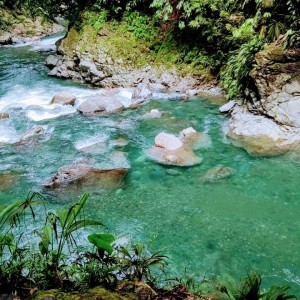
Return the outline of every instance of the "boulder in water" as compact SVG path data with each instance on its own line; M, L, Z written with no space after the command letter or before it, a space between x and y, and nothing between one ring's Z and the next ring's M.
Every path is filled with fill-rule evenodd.
M147 152L148 157L153 160L157 162L165 165L184 166L191 166L196 165L201 163L202 159L195 154L191 149L183 144L181 140L174 135L162 132L156 136L155 141L155 145L150 148Z
M50 104L54 104L69 105L74 106L76 98L75 96L67 92L63 92L54 96L51 101Z
M121 112L124 108L123 104L114 97L105 97L101 96L96 98L87 100L81 104L78 108L78 111L82 114L86 116L104 116L112 113Z
M239 107L235 107L232 113L227 130L227 136L233 140L236 145L245 149L250 155L257 156L274 156L286 153L292 150L300 150L300 129L291 127L281 126L272 120L260 115L255 115Z
M179 137L183 144L193 149L193 150L197 150L202 148L209 147L211 144L211 140L209 136L205 133L197 132L194 128L190 127L183 130L179 133Z
M128 171L129 170L125 168L104 170L91 167L89 164L83 163L77 163L79 164L67 165L62 167L58 170L57 174L45 183L44 186L49 189L60 189L65 188L72 185L80 186L85 188L91 186L98 189L111 189L118 188Z
M148 86L144 83L139 83L133 92L132 97L133 103L135 104L142 103L150 99L152 95L152 93L148 88Z
M45 126L35 126L33 127L25 133L17 143L17 145L27 145L41 141L45 141L49 139L51 135L51 130L49 130L48 126L44 125Z
M156 109L152 109L151 111L147 113L142 116L142 119L150 119L161 118L161 114L162 115L160 111Z
M223 179L231 176L235 174L235 170L233 168L222 165L218 165L213 168L207 171L201 178L201 182L215 182L221 179Z
M9 118L9 114L4 112L0 112L0 120L7 119Z

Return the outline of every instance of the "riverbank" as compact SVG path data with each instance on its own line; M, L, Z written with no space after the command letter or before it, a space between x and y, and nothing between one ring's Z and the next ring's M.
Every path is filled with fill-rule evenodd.
M26 11L22 12L18 12L10 11L4 8L0 8L1 21L0 26L0 47L3 46L17 44L31 43L40 41L42 38L59 33L65 30L65 27L61 24L50 21L40 16L30 17Z

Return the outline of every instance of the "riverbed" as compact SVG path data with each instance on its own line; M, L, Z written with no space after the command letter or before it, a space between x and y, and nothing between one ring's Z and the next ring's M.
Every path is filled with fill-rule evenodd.
M0 111L9 112L9 120L0 120L0 174L13 174L13 184L0 185L0 204L4 205L25 197L29 191L38 191L45 194L48 209L65 207L75 202L85 189L78 189L69 198L50 195L42 188L44 182L56 173L59 167L79 161L88 161L101 168L131 167L122 186L115 190L88 190L91 194L85 212L92 217L103 221L114 234L135 242L143 242L153 251L161 249L170 257L171 273L183 274L186 269L197 278L223 276L228 273L238 278L254 268L261 271L267 284L275 283L282 284L289 283L295 291L300 291L300 217L300 190L298 186L300 181L300 154L292 154L271 158L255 158L231 144L224 134L227 118L218 112L218 105L203 97L193 97L182 102L174 95L167 99L162 95L135 110L128 109L108 117L89 118L76 113L76 107L85 100L102 91L79 83L49 77L44 62L47 53L39 51L52 44L54 40L45 40L42 45L0 48ZM207 133L211 140L211 144L195 152L204 159L200 165L186 168L163 166L148 159L144 152L153 144L156 135L162 131L178 135L180 131L189 127ZM14 141L33 126L45 126L50 133L48 137L37 143L26 145L15 145ZM205 183L201 179L205 172L220 164L233 168L235 175L215 182ZM62 91L70 92L78 98L75 107L64 107L49 104L52 97ZM146 119L140 117L152 109L157 109L163 113L160 119ZM130 144L119 148L113 147L111 141L119 138L126 139ZM99 151L81 151L95 141L103 143ZM124 89L118 95L119 99L125 102L130 98L132 90Z

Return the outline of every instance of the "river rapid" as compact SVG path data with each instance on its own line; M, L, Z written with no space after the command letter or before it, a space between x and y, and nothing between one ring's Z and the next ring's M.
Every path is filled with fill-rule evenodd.
M168 100L156 94L156 99L136 110L127 109L110 117L89 118L78 114L75 108L87 98L99 94L99 90L77 83L49 77L43 64L47 54L39 50L53 47L55 38L43 40L41 45L4 48L0 48L0 110L10 113L10 119L0 121L0 174L13 174L13 184L0 186L0 205L4 205L26 196L29 191L38 191L45 194L48 208L53 209L73 204L85 190L78 189L69 199L49 196L42 187L43 183L57 172L58 167L82 160L87 160L102 168L121 167L131 167L123 185L117 190L92 190L85 210L89 216L103 221L113 233L126 239L147 244L152 252L164 248L164 253L170 257L172 274L183 274L185 270L197 278L222 276L228 273L238 278L254 268L262 272L266 284L290 284L300 295L300 187L300 155L293 154L272 158L253 158L242 149L233 146L225 136L223 129L227 121L226 116L219 114L217 105L204 98L194 97L186 101ZM213 142L207 147L195 152L204 159L201 165L185 168L163 166L149 160L145 154L159 132L164 131L178 135L181 130L191 126L197 130L208 134ZM46 126L50 134L39 143L27 145L14 145L20 136L36 125ZM205 172L220 164L233 168L235 172L234 176L212 183L205 183L200 180ZM49 104L52 97L62 91L67 91L78 97L75 107L65 107ZM152 109L159 109L164 115L159 119L142 119L141 116ZM97 152L84 152L80 150L96 141L103 144ZM132 91L124 88L116 97L124 103L129 101ZM129 145L116 149L110 141L121 137L129 141Z

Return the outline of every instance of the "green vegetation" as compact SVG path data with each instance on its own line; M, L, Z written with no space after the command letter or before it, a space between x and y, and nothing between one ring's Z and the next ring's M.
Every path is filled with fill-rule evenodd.
M261 288L262 276L253 271L244 280L237 282L231 278L226 281L204 281L198 285L191 279L172 279L166 280L167 257L159 252L152 254L144 246L137 244L125 245L117 245L114 235L106 233L92 233L86 238L94 248L78 246L78 239L88 226L104 226L102 222L86 219L83 213L84 207L88 198L88 194L84 194L77 203L66 209L55 212L45 212L45 225L40 229L28 229L28 221L38 227L41 222L34 221L41 216L35 212L35 207L44 205L43 199L40 194L32 193L24 200L2 208L0 212L0 291L8 294L15 293L23 297L27 297L35 291L35 299L43 299L47 296L56 297L60 299L86 299L90 297L101 296L108 299L151 299L161 295L161 297L182 297L194 294L207 299L209 294L217 299L240 300L244 299L259 300L275 300L296 299L289 292L290 288L286 286L282 287L272 286L268 291ZM117 290L119 295L107 290ZM188 288L192 289L189 293Z
M60 13L69 18L70 22L78 28L88 24L97 32L101 29L105 22L111 22L117 26L123 27L124 31L129 32L142 44L151 51L155 61L159 62L161 57L167 57L167 61L181 69L186 64L186 72L207 77L214 75L221 80L229 98L245 97L245 90L252 85L249 73L254 62L254 55L267 44L275 41L282 35L286 36L285 46L290 47L299 46L300 42L299 34L300 26L300 0L232 0L228 1L210 0L117 0L110 1L104 0L83 1L79 0L71 1L67 0L45 1L41 2L37 0L4 0L1 5L11 8L29 7L32 14L43 14L51 18L54 15Z

